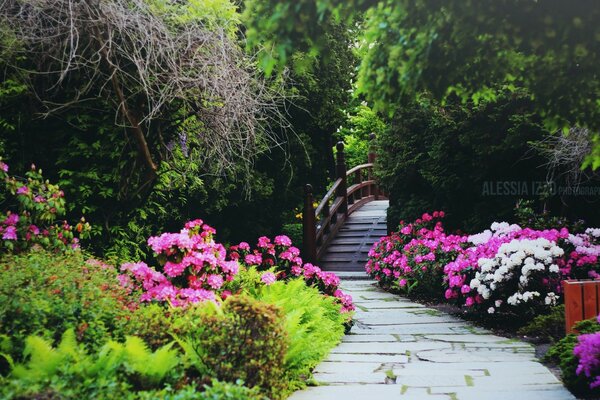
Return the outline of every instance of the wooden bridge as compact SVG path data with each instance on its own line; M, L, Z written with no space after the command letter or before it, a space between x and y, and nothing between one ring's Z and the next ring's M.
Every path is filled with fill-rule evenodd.
M373 135L371 135L371 144L368 157L368 163L359 165L347 171L343 141L336 144L336 180L315 209L312 186L306 184L303 216L303 241L305 258L310 262L317 263L325 270L334 271L349 278L367 277L364 271L368 252L374 242L387 233L386 216L389 202L386 196L379 188L373 176L375 157Z

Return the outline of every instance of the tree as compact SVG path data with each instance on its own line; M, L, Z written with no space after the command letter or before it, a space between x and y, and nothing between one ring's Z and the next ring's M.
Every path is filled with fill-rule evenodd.
M393 115L403 98L413 98L425 90L441 100L457 95L465 101L493 100L499 90L526 88L537 113L543 116L546 129L567 131L572 126L586 127L597 133L600 129L600 83L597 66L600 61L600 5L594 0L576 0L567 2L559 0L475 0L453 1L429 0L388 0L377 2L366 0L301 0L289 5L284 1L271 0L271 4L263 7L275 12L255 14L250 37L253 42L262 42L275 49L274 56L265 53L263 65L278 64L293 47L308 47L318 52L320 43L313 38L320 33L304 22L318 20L332 14L343 19L368 9L365 25L364 47L366 51L360 67L359 87L376 109ZM593 149L584 166L600 167L600 136L595 133Z
M199 162L211 164L211 172L218 173L224 171L239 173L241 160L250 165L256 156L275 141L266 122L279 116L279 98L274 86L262 79L250 56L243 52L236 39L237 19L234 5L226 1L207 4L196 2L167 2L160 0L89 0L0 0L0 24L7 27L8 33L18 44L12 53L13 58L3 61L23 72L22 77L44 106L46 115L84 108L88 102L102 97L113 112L116 123L124 127L130 141L134 143L146 176L140 183L140 189L147 187L156 179L160 162L168 157L168 143L178 132L195 137L205 151Z
M0 146L17 170L27 168L32 161L43 167L48 177L58 182L65 191L70 204L84 212L94 228L94 250L125 257L135 254L141 258L141 246L150 234L178 225L188 218L216 214L229 204L229 198L267 191L255 177L253 162L283 139L285 122L282 116L284 97L281 80L265 78L256 65L253 55L245 52L240 37L240 19L235 5L228 0L211 1L117 0L90 1L68 0L0 0L0 66L4 79L0 84Z

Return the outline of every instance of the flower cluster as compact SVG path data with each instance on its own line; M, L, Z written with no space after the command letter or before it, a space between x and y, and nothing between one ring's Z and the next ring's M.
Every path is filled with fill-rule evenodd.
M409 293L416 290L422 295L427 295L431 297L441 297L442 289L442 266L449 262L463 249L466 240L465 236L447 234L444 230L441 220L445 215L443 211L436 211L431 214L425 213L413 223L407 224L401 221L398 232L383 238L373 246L369 253L369 259L366 265L366 271L375 279L385 286L397 285L400 289Z
M0 160L0 180L4 185L3 190L5 199L10 207L15 203L18 207L4 211L4 219L0 220L0 249L13 252L23 251L33 246L39 246L55 251L78 248L80 238L86 237L91 229L88 223L82 218L76 226L72 226L66 221L56 222L57 218L65 213L65 204L64 193L59 187L43 180L42 172L32 165L30 170L26 174L26 179L18 179L8 174L8 165Z
M140 286L143 292L141 301L167 301L174 306L179 306L216 299L215 293L219 293L225 282L233 280L239 269L239 263L235 260L227 260L227 252L223 245L214 241L213 236L216 231L201 220L196 220L186 223L184 228L178 233L164 233L159 236L148 238L148 244L156 254L161 268L160 272L143 262L137 263L129 263L122 265L121 270L126 273L119 278L124 285Z
M552 288L557 286L559 280L559 268L556 264L557 258L563 255L564 251L553 242L545 238L536 239L515 239L501 245L494 257L490 258L480 258L478 262L479 270L469 284L470 288L476 291L477 295L473 298L468 296L467 301L474 301L486 308L489 313L494 313L499 307L525 305L531 309L536 305L547 306L556 304L557 297Z
M578 375L584 374L590 382L590 388L592 389L600 387L600 332L598 333L585 334L578 336L578 344L574 347L573 352L578 361L578 365L575 373Z
M273 240L264 236L259 238L256 248L252 250L248 243L242 242L237 245L231 246L229 250L229 259L237 260L245 267L253 267L260 271L267 271L261 276L262 283L269 284L275 280L283 280L302 277L307 284L317 287L322 294L333 296L342 304L342 312L348 312L355 309L351 296L344 294L339 288L340 280L333 272L323 271L317 266L310 263L304 263L300 255L300 250L293 246L291 239L284 235L278 235Z

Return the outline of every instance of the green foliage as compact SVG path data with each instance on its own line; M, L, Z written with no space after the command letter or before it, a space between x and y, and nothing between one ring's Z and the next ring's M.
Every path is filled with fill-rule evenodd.
M378 137L378 178L391 197L388 221L394 229L400 220L413 220L421 215L423 209L442 209L447 212L446 223L447 228L476 232L487 228L491 215L496 221L511 220L514 206L520 198L545 201L546 208L556 214L563 213L568 217L586 218L591 225L598 218L587 205L572 202L578 199L568 199L567 206L556 196L549 198L541 188L546 180L545 171L540 167L546 160L532 151L527 142L539 140L546 134L533 110L527 94L500 92L496 101L464 106L459 103L447 103L444 107L425 94L416 101L405 104L394 119L389 129Z
M529 200L520 200L515 207L515 213L516 223L521 226L539 230L551 229L557 227L565 227L571 232L581 232L584 230L583 219L572 223L568 218L554 216L550 214L549 210L545 210L541 212L537 212L533 201Z
M576 371L578 364L578 360L573 351L574 347L578 344L577 334L569 334L554 344L548 351L545 356L545 360L557 364L561 370L561 377L564 384L576 395L583 394L589 394L589 383L585 375L577 375ZM600 332L600 324L594 319L580 321L574 326L574 330L580 334L586 334Z
M263 286L253 294L257 299L274 305L282 309L285 315L285 326L289 340L289 347L285 357L286 379L290 384L292 390L304 387L312 369L339 343L344 333L345 316L339 312L340 307L332 297L323 297L316 288L306 286L302 279L296 279L286 282L279 281L267 286Z
M176 390L171 388L164 389L160 391L150 392L141 392L137 398L140 400L153 400L159 398L163 400L269 400L261 394L257 387L253 388L248 388L243 386L243 382L239 379L236 383L222 382L213 379L210 385L204 385L204 391L199 391L197 387L189 385Z
M185 337L178 337L178 341L185 351L189 361L203 377L209 377L228 382L235 382L241 378L248 387L257 387L266 395L275 399L282 398L287 383L283 380L284 374L284 359L289 342L282 321L281 312L277 307L257 301L247 296L232 296L227 299L221 308L215 308L213 313L208 312L195 320L193 327Z
M152 353L139 338L127 337L125 343L109 341L95 354L87 353L82 346L78 344L73 330L67 330L63 335L60 344L55 348L46 340L37 336L27 337L23 357L27 362L13 366L4 394L8 397L29 398L51 393L62 398L88 398L97 396L108 399L113 396L126 394L128 389L154 389L169 377L173 375L180 363L177 351L171 349L172 343Z
M565 309L564 305L559 305L552 308L548 314L535 316L528 324L520 328L517 333L520 335L539 338L547 341L554 342L562 339L565 335Z
M277 66L281 71L286 59L294 50L310 48L315 54L325 48L318 39L321 33L317 25L305 21L319 21L332 15L345 20L368 9L363 24L365 32L361 45L362 60L358 77L358 89L377 110L392 113L400 111L404 101L425 90L432 93L436 99L443 101L457 95L463 103L494 102L497 98L496 88L500 87L510 92L526 89L535 112L543 118L544 127L552 132L577 125L589 127L593 131L598 131L600 118L597 99L600 92L600 83L595 78L600 52L599 29L595 22L600 16L600 9L594 2L579 0L567 3L558 1L472 0L445 2L434 0L388 0L377 2L365 0L303 0L289 4L280 0L250 0L246 9L250 44L262 43L275 52L264 55L262 67L268 72ZM597 137L591 154L584 165L595 168L600 166Z
M38 335L51 342L58 341L63 332L69 329L74 329L78 339L91 349L97 349L111 338L121 338L129 311L127 307L129 294L119 286L114 268L95 260L87 260L84 254L78 252L65 254L52 254L40 251L16 256L5 256L0 261L0 333L10 336L13 343L11 354L14 358L20 355L24 345L25 338L30 335Z
M365 103L361 103L350 110L347 115L347 119L337 133L337 138L345 143L345 149L346 163L349 168L362 164L367 163L370 146L370 134L380 135L385 130L386 126L382 119L370 108Z

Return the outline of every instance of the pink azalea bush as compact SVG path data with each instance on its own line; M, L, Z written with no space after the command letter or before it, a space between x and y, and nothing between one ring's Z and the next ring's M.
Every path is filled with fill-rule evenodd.
M121 269L124 273L120 277L122 284L129 287L141 289L143 293L140 301L165 301L176 307L206 301L216 301L216 295L221 293L225 282L233 280L239 269L239 263L234 260L227 260L227 252L223 245L214 241L213 236L216 231L199 219L187 223L179 233L165 233L148 239L148 244L153 250L157 257L160 267L160 272L143 262L122 264Z
M52 251L59 251L79 248L79 239L87 237L91 228L82 217L79 223L73 226L66 221L57 221L58 217L65 214L65 204L64 193L59 187L43 180L42 172L32 165L30 170L26 174L26 179L21 179L8 174L9 166L0 159L0 180L4 197L2 213L4 217L0 217L0 251L17 252L25 251L33 246L39 246Z
M314 285L325 295L335 297L342 306L342 313L354 310L352 298L339 290L339 278L333 273L323 271L309 263L304 264L299 256L300 252L286 235L277 236L273 241L266 237L259 238L257 248L251 251L250 245L244 242L226 249L223 245L214 241L215 229L198 219L187 223L179 233L165 233L148 239L148 245L153 249L159 264L158 269L149 266L144 262L126 263L121 266L122 274L119 278L124 286L142 291L141 301L155 301L166 302L176 307L207 301L217 301L225 298L232 294L227 288L227 284L233 281L241 268L255 268L261 272L260 282L265 285L270 285L276 281L299 277L303 278L307 285Z
M304 263L300 255L300 250L293 246L291 239L284 235L278 235L273 240L264 236L259 238L256 246L253 250L248 243L242 242L229 248L229 257L233 260L237 260L246 268L255 268L260 271L271 271L277 280L284 280L294 278L303 278L307 284L318 288L321 293L328 296L334 296L342 306L342 312L346 313L355 309L351 296L346 294L339 289L340 279L332 272L322 271L319 267L309 263ZM271 281L272 277L266 278L263 273L262 281L266 283Z
M384 286L394 286L407 293L416 292L422 296L440 298L443 292L442 287L442 278L443 270L442 266L454 259L458 253L462 251L467 237L460 235L452 235L445 232L441 221L445 215L443 211L436 211L431 214L425 213L413 223L407 224L401 221L398 231L376 243L369 252L369 259L366 265L366 271Z
M489 229L474 235L453 235L445 232L439 219L444 217L443 211L424 215L413 223L407 224L401 222L398 231L376 243L370 251L366 271L384 286L394 286L409 292L421 287L427 297L439 298L439 288L444 286L443 298L450 302L492 314L499 311L526 313L553 306L561 301L561 280L576 278L600 278L600 229L588 229L583 233L573 234L566 228L539 230L502 223L493 223Z

